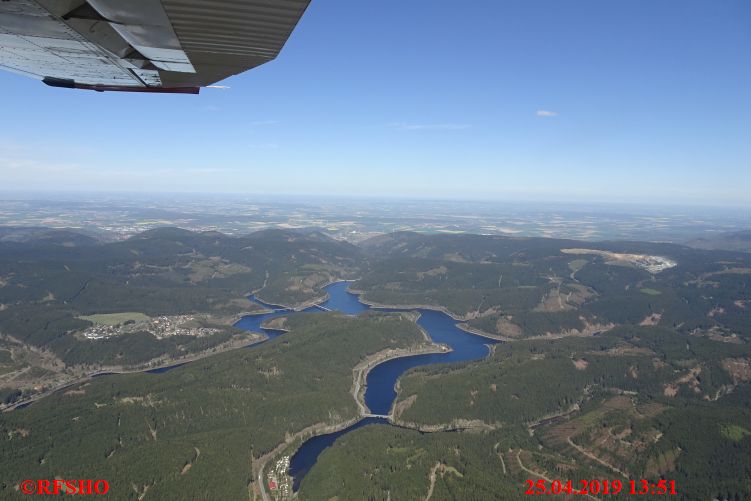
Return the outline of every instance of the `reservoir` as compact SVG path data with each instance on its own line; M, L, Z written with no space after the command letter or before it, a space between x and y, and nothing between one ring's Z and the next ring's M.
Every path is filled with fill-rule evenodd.
M372 416L362 418L350 426L337 432L315 436L306 440L290 458L289 474L293 477L293 490L297 491L303 478L315 464L320 454L340 436L367 425L375 424L392 426L386 418L396 397L395 385L400 377L411 368L435 364L478 360L487 356L489 352L488 346L499 342L469 333L457 327L457 321L441 311L421 308L414 309L372 308L359 300L358 296L348 291L348 282L334 282L324 288L329 298L322 304L305 308L304 312L336 311L353 315L370 309L386 312L397 312L416 311L421 313L417 323L435 343L446 345L451 348L452 352L406 356L382 362L371 369L367 376L364 401ZM295 311L287 307L265 303L252 296L250 300L265 307L269 312L259 314L247 315L234 324L235 328L266 333L268 339L247 346L251 348L270 341L284 334L283 330L261 328L263 323L274 318L291 314ZM159 375L191 362L180 362L172 365L142 371L150 374ZM93 378L116 374L113 372L100 372L89 375ZM17 404L16 409L23 409L35 401L30 401Z
M489 354L488 345L497 343L498 341L471 334L457 327L457 321L441 311L426 309L374 309L378 311L392 312L417 311L421 314L417 324L423 328L434 342L450 346L453 351L446 353L441 353L409 356L386 361L374 367L368 374L364 400L371 413L377 415L387 415L396 397L395 385L400 376L411 368L441 363L462 362L482 359ZM345 429L337 432L313 437L304 442L291 458L289 472L293 479L293 490L297 491L303 478L312 467L323 450L332 444L339 437L351 431L370 424L389 424L387 420L381 417L366 417ZM308 308L303 311L337 311L347 314L356 314L372 308L361 302L357 295L351 293L347 290L348 282L336 282L324 287L330 298L321 305ZM270 313L247 316L236 323L235 327L258 332L263 330L271 340L284 332L261 328L261 324L267 320L289 314L293 310L258 302L275 311Z

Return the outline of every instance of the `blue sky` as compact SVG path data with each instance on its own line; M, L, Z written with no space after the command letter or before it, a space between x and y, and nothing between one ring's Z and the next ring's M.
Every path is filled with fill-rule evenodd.
M476 0L472 2L425 0L365 2L314 0L280 57L272 63L222 82L228 90L204 89L199 97L104 93L55 89L10 73L1 72L0 184L4 190L115 190L350 195L506 200L610 201L751 206L751 3L746 0L575 0Z

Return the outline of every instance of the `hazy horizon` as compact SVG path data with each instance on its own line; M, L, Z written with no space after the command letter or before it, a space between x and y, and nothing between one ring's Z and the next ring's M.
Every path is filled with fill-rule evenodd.
M531 205L544 209L553 209L559 207L574 209L584 209L592 207L619 208L636 212L650 212L662 210L735 211L747 212L751 218L751 202L721 204L674 201L648 202L637 200L620 200L548 198L519 197L478 197L474 198L424 195L364 194L330 193L273 193L226 191L161 191L109 190L68 190L50 189L46 190L0 189L0 201L63 201L78 200L82 196L95 198L131 199L159 201L168 198L181 198L198 197L199 201L228 196L233 201L241 200L246 202L259 201L270 203L279 202L298 202L333 203L349 201L371 203L383 202L406 203L414 202L464 204L488 206L526 206Z

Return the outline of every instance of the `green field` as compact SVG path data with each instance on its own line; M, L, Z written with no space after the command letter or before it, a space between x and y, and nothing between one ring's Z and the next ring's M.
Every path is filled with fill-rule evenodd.
M639 291L645 294L653 296L657 296L662 294L662 292L655 289L649 288L643 288Z
M102 325L108 325L113 326L122 324L130 320L135 321L146 321L150 320L150 317L140 312L122 312L124 313L98 314L77 317L78 318L89 321L95 324Z
M723 436L735 442L739 442L745 438L751 437L751 431L741 426L732 424L726 425L721 425L721 432Z

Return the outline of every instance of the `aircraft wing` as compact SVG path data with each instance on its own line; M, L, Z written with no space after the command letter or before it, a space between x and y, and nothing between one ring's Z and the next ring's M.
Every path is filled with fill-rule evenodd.
M203 87L260 65L276 58L308 6L310 0L0 0L0 67L41 80L52 86L97 90L196 93Z

